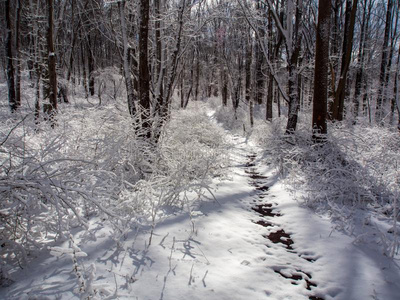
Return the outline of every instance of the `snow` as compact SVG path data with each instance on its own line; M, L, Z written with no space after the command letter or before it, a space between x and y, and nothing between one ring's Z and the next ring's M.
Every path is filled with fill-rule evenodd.
M231 159L228 180L214 182L216 201L203 199L190 208L191 213L173 212L155 227L150 246L149 242L151 227L132 228L118 244L113 241L111 229L105 220L96 217L90 221L88 231L77 230L73 234L73 248L69 247L71 239L49 250L57 253L56 258L45 252L28 267L13 275L15 283L8 287L0 287L0 299L76 299L78 285L71 258L72 249L79 250L76 258L81 272L87 274L92 289L102 290L102 299L162 299L166 300L195 299L219 300L226 299L308 299L312 296L324 299L400 299L400 277L399 260L383 256L376 245L370 240L361 241L338 230L328 218L318 216L311 210L299 204L287 190L274 169L262 158L262 150L244 138L225 131L231 145L228 153ZM271 205L273 216L262 216L253 210L255 205ZM283 229L287 236L280 239L291 247L281 243L275 243L267 237ZM265 227L255 223L261 221L272 226ZM250 179L251 171L261 178Z

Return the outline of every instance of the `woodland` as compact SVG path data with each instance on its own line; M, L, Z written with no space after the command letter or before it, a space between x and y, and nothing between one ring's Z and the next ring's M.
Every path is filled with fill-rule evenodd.
M201 299L394 299L400 294L400 151L400 0L0 0L0 299L186 299L195 294ZM253 273L239 282L234 277L227 284L220 280L238 260L239 268L252 267ZM350 270L354 291L344 275L332 280L332 272L343 272L348 264L345 258L356 257L365 273ZM249 258L243 258L228 246L233 231L245 235L252 232L249 244L238 243ZM258 269L266 260L272 289L266 291L259 282L266 272ZM234 257L230 263L213 264L213 260L225 262L218 256L224 248ZM268 244L268 259L262 261L259 243ZM225 235L214 241L210 236L216 227ZM175 291L166 285L173 277L177 282ZM46 275L35 284L35 270ZM278 264L269 260L280 256L285 260ZM157 264L165 255L168 259L161 268ZM257 288L241 289L244 282ZM177 238L182 231L187 232L186 238ZM131 267L123 262L129 256ZM326 235L327 241L315 242ZM207 276L215 286L209 287Z

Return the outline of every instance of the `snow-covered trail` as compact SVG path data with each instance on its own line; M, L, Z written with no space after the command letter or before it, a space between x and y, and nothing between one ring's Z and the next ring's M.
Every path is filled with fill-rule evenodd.
M256 154L260 149L247 143L243 137L227 135L234 141L230 154L232 159L231 180L220 184L215 195L218 202L204 202L195 210L193 219L195 231L191 230L190 218L179 217L179 222L169 221L157 226L153 244L146 253L152 260L140 266L135 283L130 286L130 292L139 299L219 299L341 299L345 300L358 299L399 299L400 291L400 273L393 261L363 246L354 245L352 238L333 230L333 226L328 219L323 219L315 215L308 209L300 206L284 188L270 167L263 164Z
M260 149L246 142L245 138L227 133L228 139L232 140L230 179L219 183L215 193L216 201L199 202L190 215L179 213L157 224L149 247L149 232L127 233L126 238L117 246L111 241L109 228L93 224L91 234L77 234L75 238L81 249L89 255L83 262L86 267L92 263L96 265L95 284L116 292L116 299L163 300L183 300L296 299L341 299L345 300L360 299L400 299L400 271L392 261L378 254L372 249L353 244L353 239L334 230L329 220L320 218L307 209L300 206L284 188L272 169L259 158ZM17 282L8 288L0 289L0 299L76 299L78 294L72 293L77 284L70 258L47 257L42 259L25 272Z

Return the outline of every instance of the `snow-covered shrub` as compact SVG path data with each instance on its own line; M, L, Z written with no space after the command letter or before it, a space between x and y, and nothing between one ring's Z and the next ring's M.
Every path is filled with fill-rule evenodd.
M59 240L67 237L72 227L85 226L92 216L100 214L122 232L121 226L129 226L130 222L142 224L155 224L162 208L168 205L181 207L196 199L209 188L210 179L221 175L221 169L225 164L225 143L222 132L204 115L198 114L195 108L172 113L171 121L165 126L160 142L154 143L139 137L132 124L132 119L127 111L125 103L110 103L97 107L84 106L85 100L76 99L75 105L61 105L57 117L57 125L53 129L46 121L36 125L32 113L23 118L18 115L10 117L5 111L0 133L0 193L2 200L0 204L0 258L7 263L1 265L1 274L6 274L10 268L24 265L34 253Z
M2 126L0 156L1 161L0 172L0 192L2 200L0 204L0 241L1 247L0 254L3 259L11 264L22 265L28 261L28 256L34 251L43 249L48 242L64 238L69 229L78 225L85 226L88 215L93 212L100 211L113 215L105 206L113 195L107 182L112 180L115 176L99 169L93 157L93 152L82 155L77 155L76 147L80 148L78 143L72 143L75 131L67 132L61 125L52 130L41 131L49 124L45 124L36 131L29 128L29 124L34 124L33 118L29 116L19 123L11 119Z
M388 219L393 218L394 224L399 215L398 210L398 200L400 188L400 174L398 165L400 161L400 155L398 151L400 144L400 138L397 132L393 132L388 129L363 125L352 125L340 123L330 124L326 143L314 144L311 135L308 124L310 120L305 117L294 134L289 136L285 135L281 122L275 120L272 124L257 127L253 132L252 138L265 148L265 158L279 170L281 175L285 180L289 189L298 194L298 199L303 200L305 204L323 213L329 213L331 217L341 229L353 232L355 223L364 221L356 217L357 209L367 209ZM397 229L395 225L385 237L385 252L393 255L393 249L399 246L395 236L391 235Z
M199 198L203 192L209 190L211 179L222 176L222 170L227 165L226 144L223 133L219 127L211 122L206 114L200 114L194 105L189 105L188 109L184 110L174 111L170 120L165 127L160 140L153 152L151 157L152 165L152 172L145 178L132 185L134 193L126 192L121 195L121 202L117 209L121 211L141 211L148 221L149 219L153 226L161 216L163 207L173 206L182 208Z

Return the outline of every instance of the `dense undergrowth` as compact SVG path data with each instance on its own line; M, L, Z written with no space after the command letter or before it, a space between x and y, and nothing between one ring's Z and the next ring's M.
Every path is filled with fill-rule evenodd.
M0 277L4 283L10 272L18 267L24 267L40 251L70 238L70 231L74 228L87 228L91 218L100 217L114 228L113 236L117 241L124 232L133 226L149 226L153 228L163 215L165 209L183 209L190 212L191 204L206 194L210 195L210 183L213 178L223 176L222 168L228 164L225 154L226 144L222 130L216 125L194 105L183 111L173 110L171 119L163 130L160 141L156 144L139 137L133 128L123 97L115 84L103 87L101 102L95 98L85 99L82 92L77 88L78 94L70 97L70 104L61 104L57 118L57 125L53 128L42 119L39 125L35 120L30 99L26 99L20 112L10 115L4 98L1 110L0 143L0 261ZM28 93L33 91L27 86Z
M400 137L396 128L380 127L371 125L366 121L361 119L357 125L350 123L330 123L326 144L314 144L311 135L311 107L301 112L297 131L291 136L284 135L286 117L274 118L272 122L264 122L264 110L256 106L255 126L244 133L264 151L264 161L274 165L288 188L296 195L296 199L321 214L328 215L336 225L336 228L354 236L356 241L365 239L374 240L379 244L386 255L393 256L398 254L399 246L398 234L400 182ZM243 128L249 128L248 105L242 105L235 118L230 107L221 109L217 112L218 120L226 127L243 133ZM366 236L367 231L373 232L370 237Z

